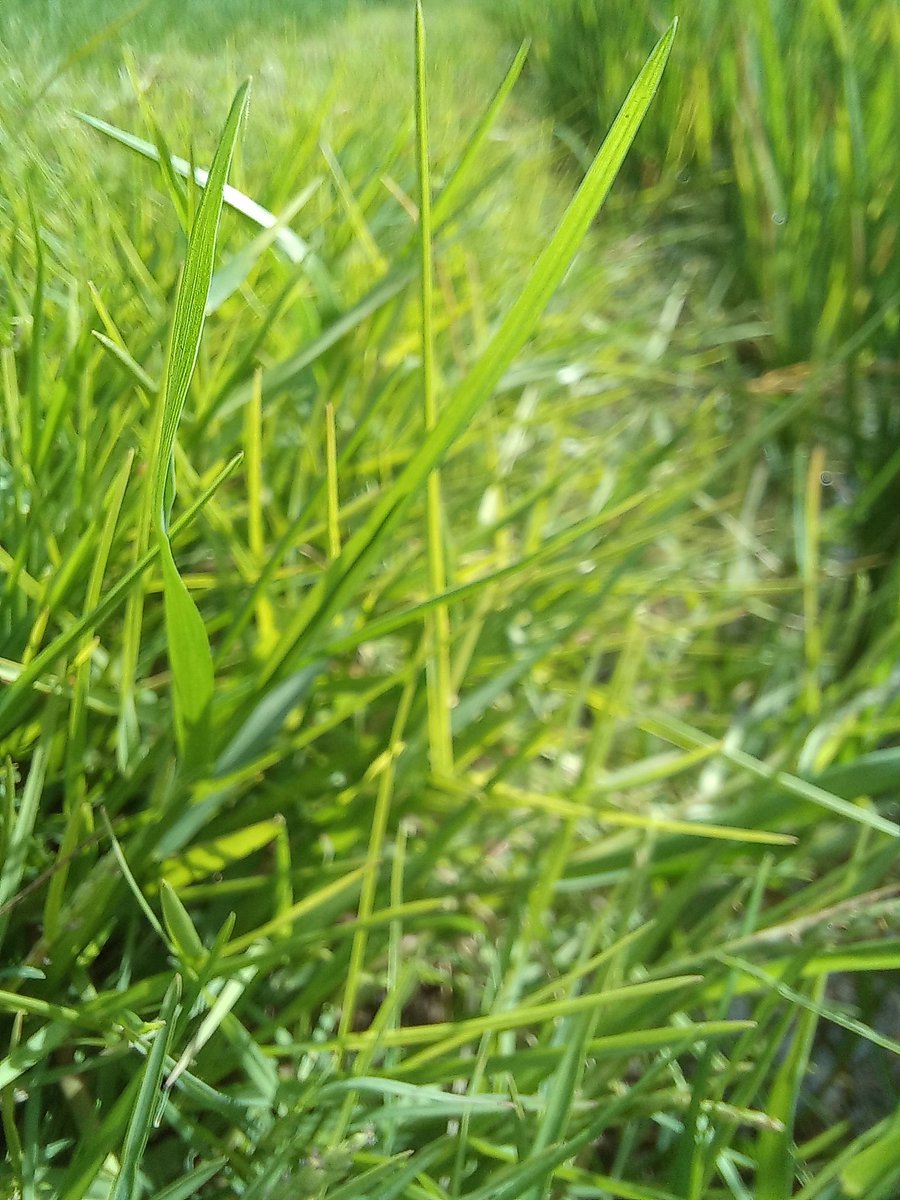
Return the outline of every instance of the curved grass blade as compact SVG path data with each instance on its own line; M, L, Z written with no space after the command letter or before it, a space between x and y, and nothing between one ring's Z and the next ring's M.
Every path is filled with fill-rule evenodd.
M73 115L94 129L151 161L159 162L159 152L153 144L105 121L80 111L75 111ZM279 225L279 217L231 185L225 185L223 189L223 202L265 230ZM292 230L280 227L275 236L276 243L289 261L300 264L308 256L309 249L305 241ZM188 161L173 154L169 160L175 172L185 178L193 177L198 185L205 188L212 172L200 167L192 167Z

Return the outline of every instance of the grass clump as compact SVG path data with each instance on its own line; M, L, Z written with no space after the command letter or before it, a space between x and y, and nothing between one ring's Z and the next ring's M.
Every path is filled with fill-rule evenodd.
M766 337L750 339L741 354L761 379L756 394L772 405L795 393L813 370L823 370L814 390L816 403L791 424L788 446L823 441L845 466L853 487L864 495L851 535L864 553L895 557L899 546L900 464L897 459L896 354L900 292L897 247L900 173L892 120L897 101L898 24L893 4L866 0L796 4L764 1L747 5L702 4L683 12L678 52L626 168L632 184L656 184L671 206L691 192L704 196L729 230L730 296L738 305L754 299L768 327ZM603 0L565 0L551 6L521 2L496 5L497 14L516 36L532 36L547 97L561 120L563 135L579 157L602 136L613 114L616 93L635 65L631 55L680 10L678 4L653 0L625 6Z
M704 243L634 226L594 228L594 219L658 84L674 32L666 32L576 195L563 201L544 135L509 99L522 56L481 111L460 116L440 63L476 43L484 72L499 51L477 15L431 24L432 58L418 11L416 53L378 73L379 122L368 122L373 44L396 45L396 13L381 7L354 16L287 122L280 70L292 49L261 42L192 64L201 99L185 98L173 57L81 60L49 87L11 60L0 114L19 186L0 191L3 303L0 564L0 849L2 1188L9 1194L64 1197L445 1197L847 1195L891 1196L900 1172L888 1089L896 1046L877 973L896 969L896 622L840 667L869 606L841 607L854 564L841 559L841 514L825 504L820 456L798 457L796 497L788 505L763 453L790 413L747 421L730 402L732 345L747 332L723 308L724 282ZM854 1111L844 1094L847 1063L872 1075L871 1107ZM314 95L342 46L344 98ZM240 143L244 71L262 71ZM143 154L120 144L110 128L141 136Z

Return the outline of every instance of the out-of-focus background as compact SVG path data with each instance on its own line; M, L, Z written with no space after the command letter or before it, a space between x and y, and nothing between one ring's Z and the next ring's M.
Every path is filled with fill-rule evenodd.
M900 961L897 855L900 765L900 258L897 253L900 12L893 0L553 0L424 0L430 216L422 204L412 0L1 0L0 19L0 1108L7 1149L0 1194L25 1197L351 1197L893 1200L900 1190L896 974ZM174 556L211 648L215 687L187 754L179 689L207 660L174 634L151 531L148 472L176 295L202 192L192 173L212 161L233 95L248 76L252 95L232 162L200 352L177 433ZM669 63L604 205L561 266L572 201L644 63L678 16ZM558 270L561 280L538 320L533 272ZM466 419L431 458L429 437L472 400Z

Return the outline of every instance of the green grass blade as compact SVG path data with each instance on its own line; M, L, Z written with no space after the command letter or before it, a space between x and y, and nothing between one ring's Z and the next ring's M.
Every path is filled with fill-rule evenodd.
M141 1083L126 1133L119 1173L110 1194L110 1200L133 1200L142 1159L151 1132L156 1123L162 1092L162 1082L168 1052L179 1010L180 978L175 976L166 993L159 1015L160 1026L156 1032L143 1071Z
M434 269L432 240L433 234L426 78L426 54L425 31L421 0L416 1L415 16L416 145L419 186L419 223L422 381L425 431L431 432L437 423L436 372L434 337ZM453 769L453 748L451 718L452 700L449 611L446 605L438 605L426 613L425 625L428 648L426 671L430 760L433 774L450 777ZM441 595L447 587L440 471L436 466L428 476L426 487L426 516L429 589L433 595Z
M433 228L438 229L452 216L455 205L460 198L471 174L479 153L490 133L525 64L530 45L526 41L520 48L484 114L472 134L446 183L435 200L432 213Z
M186 1173L181 1179L155 1193L151 1200L192 1200L196 1197L203 1186L226 1166L228 1160L224 1157L211 1160Z
M160 552L158 544L149 548L139 560L106 594L96 608L82 616L34 657L16 676L0 695L0 737L6 736L25 716L36 683L89 632L99 627L124 601ZM174 537L182 529L186 528L240 463L241 458L239 454L228 463L185 513L174 523L171 531Z
M248 99L249 83L244 83L235 95L205 186L188 242L186 259L178 288L164 374L158 402L157 423L149 469L154 473L146 496L160 549L164 591L166 636L173 679L175 729L181 751L201 769L210 754L209 708L215 686L212 657L204 622L177 569L167 530L175 494L174 465L175 440L200 346L212 276L225 184Z

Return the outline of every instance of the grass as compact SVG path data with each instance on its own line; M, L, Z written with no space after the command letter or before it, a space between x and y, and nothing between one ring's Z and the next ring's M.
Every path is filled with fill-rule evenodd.
M748 407L734 350L761 327L734 305L721 225L687 198L676 222L661 222L653 195L597 216L671 51L668 33L574 196L558 167L551 120L534 117L515 80L522 66L476 8L426 9L428 29L400 4L363 6L294 40L277 24L203 52L154 37L159 7L98 41L87 11L51 66L26 45L21 5L6 7L0 116L9 167L0 186L0 587L0 857L2 1194L26 1197L528 1197L884 1197L897 1191L894 1037L881 973L897 970L897 621L848 542L835 465L823 450L798 444L787 481L779 472L778 432L809 404L805 394L762 415ZM113 127L144 139L144 154L109 135ZM242 133L243 78L255 75ZM211 166L205 189L190 166Z
M628 163L631 183L655 184L662 201L676 206L687 191L703 196L728 227L732 298L741 303L754 299L768 330L744 346L744 356L757 371L770 371L762 390L771 405L780 403L814 367L823 370L826 385L815 390L816 406L791 425L787 446L824 439L847 464L860 489L878 495L852 535L863 552L895 556L899 547L900 464L892 454L899 434L895 399L900 277L897 254L898 170L891 115L895 106L900 25L894 5L863 0L820 0L803 6L764 0L747 5L707 4L684 11L678 52ZM681 7L656 0L623 7L605 0L565 0L551 6L520 0L494 6L514 36L533 36L546 95L561 120L561 134L578 157L600 140L615 110L615 96L635 66L634 55Z

